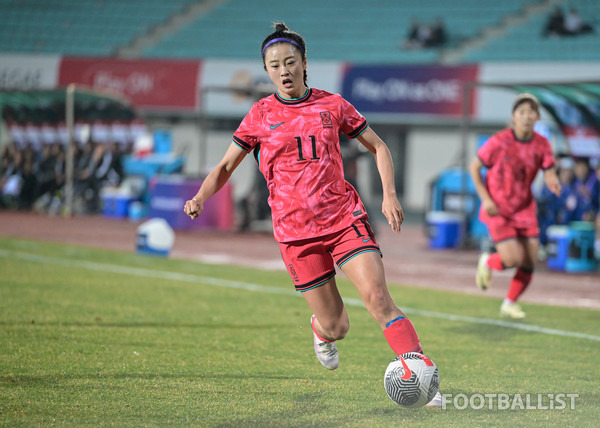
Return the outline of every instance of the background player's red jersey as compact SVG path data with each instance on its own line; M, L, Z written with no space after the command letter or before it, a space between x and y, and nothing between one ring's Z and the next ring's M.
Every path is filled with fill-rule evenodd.
M269 201L272 212L275 240L285 242L317 237L338 231L349 226L358 218L366 217L366 211L355 189L344 179L342 158L340 150L339 136L342 131L350 138L355 138L368 127L366 120L354 107L339 95L316 89L309 89L302 98L291 100L282 98L276 93L255 103L234 134L233 141L249 153L254 148L260 170L266 179L270 194Z
M497 206L500 215L511 220L516 227L528 227L531 220L536 218L536 204L532 193L531 186L539 170L551 168L554 164L554 160L550 144L546 138L535 132L530 140L524 141L517 139L512 128L495 133L479 150L477 154L483 165L488 168L486 176L486 186L490 195ZM489 217L482 206L480 218L485 219Z

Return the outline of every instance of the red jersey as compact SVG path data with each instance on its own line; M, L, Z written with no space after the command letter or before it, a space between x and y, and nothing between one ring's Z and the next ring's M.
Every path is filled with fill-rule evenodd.
M278 242L287 242L317 237L336 232L349 226L358 218L366 217L366 211L355 189L344 179L342 158L340 150L339 136L342 131L350 138L355 138L368 127L366 120L354 107L339 95L316 89L308 89L303 97L291 100L280 97L278 93L266 97L255 103L234 134L233 142L248 152L253 150L260 170L265 177L270 194L269 202L272 212L274 236Z
M539 170L544 170L550 168L555 164L550 144L546 138L535 132L530 140L524 141L517 139L512 128L508 128L493 135L478 151L478 156L484 166L488 168L486 176L486 187L491 197L496 204L500 215L510 220L517 227L528 227L532 221L536 219L536 203L532 193L531 186ZM480 218L484 221L490 218L481 205Z

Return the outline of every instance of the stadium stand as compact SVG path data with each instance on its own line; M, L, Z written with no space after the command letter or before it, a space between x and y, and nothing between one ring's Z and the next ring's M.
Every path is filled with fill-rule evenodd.
M596 25L595 33L572 36L559 36L543 37L542 34L547 18L546 14L533 16L521 25L511 28L504 36L491 41L478 49L468 52L462 61L473 62L517 60L522 61L539 61L548 60L585 61L600 60L600 2L585 0L577 0L566 3L563 9L574 7L586 21Z
M149 31L152 27L161 23L172 14L180 12L195 0L130 0L126 2L110 0L55 0L51 1L39 0L0 0L0 15L3 21L0 27L0 52L57 53L75 55L96 55L107 56L113 54L116 48L127 44L134 38Z
M429 63L438 61L439 50L406 50L401 47L412 19L417 19L422 22L432 22L442 16L448 30L451 45L463 39L475 37L486 27L497 24L507 15L518 13L526 2L522 0L506 0L502 2L471 0L462 0L460 5L437 0L425 0L408 4L401 4L394 0L377 1L376 5L358 0L345 1L343 8L316 0L274 3L267 0L246 1L242 0L232 0L218 5L211 13L201 16L188 25L145 50L142 55L148 57L177 57L255 58L260 43L268 32L270 22L284 20L288 26L301 32L309 44L310 58L320 60L341 60L359 63Z
M600 2L590 0L552 1L504 0L500 2L489 0L463 0L457 4L439 0L424 0L407 4L391 0L380 0L375 4L357 0L346 0L343 5L313 0L274 3L268 0L199 1L195 0L133 0L125 2L114 0L57 0L50 2L42 0L0 0L0 15L4 18L0 30L0 52L51 53L76 55L115 56L138 39L151 34L154 28L167 30L128 56L167 58L256 58L259 43L268 32L270 23L281 20L304 35L309 44L310 59L346 61L357 63L429 63L444 62L448 52L468 41L485 40L483 45L463 50L454 62L518 60L600 60L599 33L567 38L545 38L540 35L547 15L556 3L565 8L574 7L597 27L600 16ZM407 49L402 46L412 21L431 23L440 18L444 19L449 41L443 48ZM214 7L192 20L189 8L214 2ZM530 5L539 5L542 12L511 23L510 19L525 16L524 12ZM495 38L481 38L485 31L497 27L505 28ZM191 21L172 26L169 19L188 14ZM527 49L522 48L526 39Z

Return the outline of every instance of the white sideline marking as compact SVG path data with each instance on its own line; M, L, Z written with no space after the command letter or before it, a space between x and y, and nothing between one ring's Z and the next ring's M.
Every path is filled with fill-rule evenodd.
M300 293L294 290L268 286L251 283L204 276L165 271L154 270L87 261L75 260L39 255L25 252L4 250L0 249L0 256L5 258L12 257L23 260L45 264L53 264L68 267L82 268L97 271L144 277L155 279L163 279L196 283L202 283L213 286L230 288L300 297ZM401 308L405 313L428 317L477 324L490 325L550 335L569 337L600 342L600 336L582 333L560 330L538 326L494 319L467 316L410 308ZM364 307L362 300L351 298L345 298L344 303L350 306Z

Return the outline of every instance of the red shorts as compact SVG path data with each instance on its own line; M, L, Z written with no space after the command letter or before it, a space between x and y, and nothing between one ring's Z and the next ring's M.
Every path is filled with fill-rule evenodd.
M489 231L489 233L494 243L498 243L510 239L515 239L518 237L531 238L535 238L539 237L539 229L537 219L533 218L526 226L516 225L509 218L498 215L496 216L487 216L484 221Z
M297 291L306 291L321 286L335 276L335 269L334 262L340 267L349 260L359 254L372 251L382 254L368 222L364 219L359 219L349 227L335 233L316 238L282 243L279 244L283 260L290 275Z

